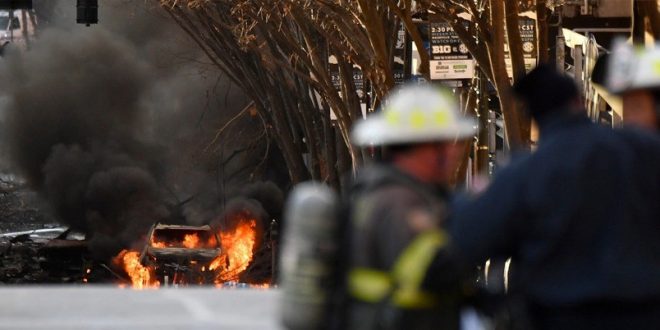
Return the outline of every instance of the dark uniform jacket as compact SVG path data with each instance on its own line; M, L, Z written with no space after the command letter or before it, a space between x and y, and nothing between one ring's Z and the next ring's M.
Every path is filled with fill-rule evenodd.
M350 202L351 237L349 259L349 268L364 268L390 272L402 252L419 234L429 229L436 229L446 217L447 194L445 190L421 183L393 167L384 165L376 165L363 170L354 184ZM413 329L435 329L439 327L446 329L457 328L457 312L448 308L417 311L396 311L385 301L381 304L367 304L355 300L349 305L349 329L372 329L376 328Z
M572 313L584 308L598 311L603 330L613 323L608 317L617 313L600 312L637 304L660 311L660 201L660 141L654 136L631 130L614 130L593 124L586 116L568 115L547 120L541 127L541 139L536 153L518 160L499 172L488 190L481 196L458 210L451 223L451 232L458 249L470 262L481 262L490 257L513 256L514 270L511 286L526 297L532 306L540 306L538 316L563 310ZM557 329L580 327L557 327Z

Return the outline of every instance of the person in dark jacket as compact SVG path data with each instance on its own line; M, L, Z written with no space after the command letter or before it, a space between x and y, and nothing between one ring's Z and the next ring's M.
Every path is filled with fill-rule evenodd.
M353 143L359 146L384 146L386 155L384 161L363 168L350 186L347 199L350 226L348 255L347 290L350 297L347 310L347 324L343 329L459 329L459 307L450 296L459 285L448 284L445 289L427 285L425 279L436 250L445 248L449 238L441 227L447 216L448 195L447 186L458 162L459 148L454 141L471 138L475 132L475 122L460 115L454 96L445 90L429 86L407 86L393 92L384 104L382 111L358 123L353 131ZM453 269L444 269L446 274Z
M515 270L509 284L510 292L524 297L530 319L535 329L660 329L660 140L649 132L641 130L614 130L591 123L581 105L578 91L572 79L558 73L552 67L540 65L514 86L514 91L527 106L529 112L539 125L540 139L537 150L532 154L514 161L498 173L489 188L474 200L456 211L451 223L451 233L457 250L470 264L478 264L491 257L512 257Z

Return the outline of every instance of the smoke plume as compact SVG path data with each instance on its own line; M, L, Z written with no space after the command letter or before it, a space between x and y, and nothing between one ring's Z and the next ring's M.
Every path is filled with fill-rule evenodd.
M266 166L273 151L265 141L263 121L254 116L242 115L230 136L224 135L217 144L216 130L245 107L247 99L212 67L179 29L155 8L145 8L146 4L129 1L103 1L99 9L99 25L88 28L75 24L75 3L68 1L35 0L35 9L43 25L28 52L11 51L0 59L0 114L5 146L14 167L49 204L59 221L88 234L99 251L131 245L155 222L186 222L194 224L208 223L217 219L222 212L232 212L226 201L245 194L249 208L267 220L281 208L281 190L270 183L243 192L234 186L254 176L255 165Z

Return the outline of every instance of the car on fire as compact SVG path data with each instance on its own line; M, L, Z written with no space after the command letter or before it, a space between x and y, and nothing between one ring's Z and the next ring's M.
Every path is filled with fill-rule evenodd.
M210 268L210 263L222 254L221 242L215 232L208 225L202 226L192 226L161 224L157 223L149 230L145 246L140 256L140 262L143 266L153 268L156 275L164 285L175 284L208 284L213 283L216 274Z

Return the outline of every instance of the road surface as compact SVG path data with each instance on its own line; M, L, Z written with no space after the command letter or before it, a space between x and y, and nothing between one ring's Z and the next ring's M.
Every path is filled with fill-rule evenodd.
M181 329L251 329L260 330L281 329L277 323L277 290L235 289L192 288L139 291L109 287L81 286L8 286L0 287L0 329L40 329L74 330L109 329L156 329L160 330Z

